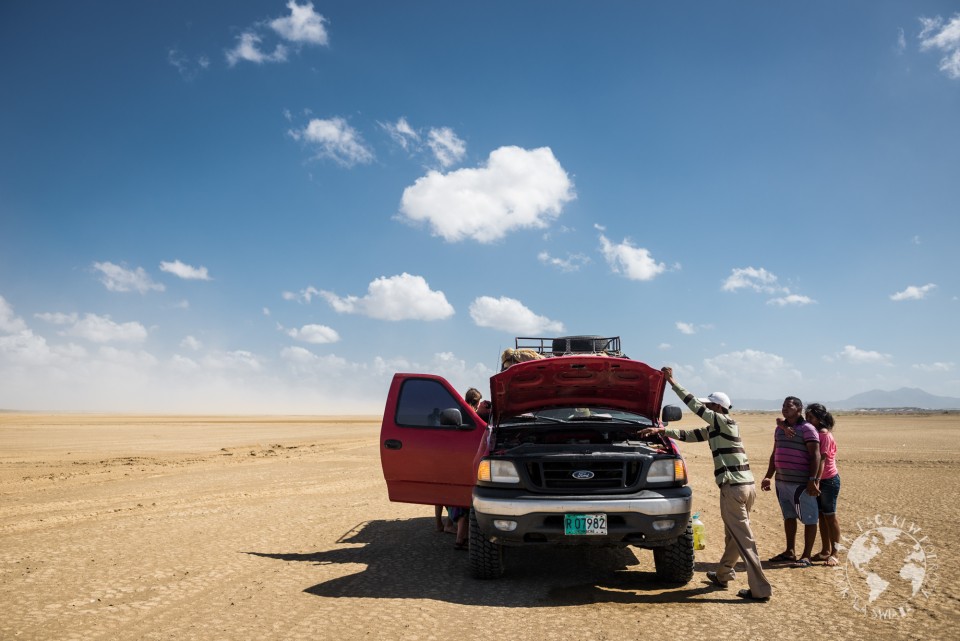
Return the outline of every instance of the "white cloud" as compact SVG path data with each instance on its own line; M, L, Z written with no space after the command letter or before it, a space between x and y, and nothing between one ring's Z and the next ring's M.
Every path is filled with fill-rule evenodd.
M277 44L273 52L268 54L260 50L261 36L248 30L238 36L238 42L236 46L225 54L229 66L233 66L242 61L247 61L259 64L270 62L283 62L287 60L288 50L283 44Z
M376 319L393 321L404 320L440 320L448 318L454 314L454 308L450 305L442 291L432 291L423 277L405 273L390 277L380 277L369 284L367 295L361 298L354 296L340 297L330 291L319 292L338 313L360 314Z
M272 53L266 53L262 48L263 37L260 33L268 27L282 39L293 44L297 50L303 45L312 45L327 46L329 42L329 35L325 26L327 19L314 11L312 2L300 5L293 0L286 5L290 10L291 15L256 23L239 34L236 46L225 53L228 64L232 67L242 60L259 64L274 62L285 62L288 58L289 50L286 45L278 42Z
M68 325L76 323L79 317L76 313L67 314L58 312L52 313L38 313L34 315L36 318L55 325Z
M938 287L934 284L930 283L920 287L914 286L909 286L903 291L890 295L890 299L894 301L915 300L921 300Z
M287 133L297 141L303 141L315 147L318 157L328 158L345 167L351 167L357 164L367 164L373 161L375 157L371 149L366 146L360 134L341 117L336 117L328 119L312 119L303 130L291 130Z
M528 150L508 145L491 152L485 167L461 169L445 174L433 170L403 191L400 219L415 223L429 223L433 234L452 242L470 238L481 243L490 243L502 238L514 230L528 228L544 228L561 213L564 204L575 198L572 182L549 148Z
M182 356L178 354L174 354L170 360L170 366L173 371L184 373L191 373L199 370L201 366L191 358Z
M790 305L802 306L816 303L816 301L806 296L794 294L790 294L785 296L771 299L767 301L767 305L776 305L782 307Z
M396 123L378 123L390 136L396 143L402 147L405 151L419 144L420 138L419 134L411 127L405 117L401 117Z
M308 369L318 371L339 371L347 369L355 369L358 367L349 363L346 359L334 355L318 356L303 347L295 346L289 346L281 349L281 359L300 370Z
M423 144L421 134L411 126L404 116L395 123L388 123L378 122L379 126L387 132L393 141L399 145L403 150L415 154L428 150L441 169L446 169L460 162L466 154L466 143L449 127L430 128L426 134L426 142Z
M952 79L960 79L960 14L955 14L947 23L939 16L933 18L919 17L922 26L922 30L918 37L920 41L920 51L935 49L941 51L944 55L939 62L939 69Z
M788 387L799 383L802 377L796 368L779 355L751 349L720 354L712 358L704 359L704 374L716 389L722 388L733 396L734 408L738 404L735 395L745 390L761 395L777 395L790 393ZM782 392L785 387L788 391Z
M308 324L299 329L293 328L286 330L287 335L293 338L307 343L316 344L325 344L338 342L340 338L339 334L333 329L324 325L314 324Z
M694 325L690 323L682 322L679 321L675 323L677 329L683 334L688 335L692 335L696 333L696 329Z
M115 323L108 315L102 316L89 313L74 322L70 328L66 330L65 334L83 338L89 341L98 343L117 342L123 342L138 343L146 340L148 333L145 327L137 322Z
M320 295L320 291L312 286L309 286L297 293L286 291L282 292L282 299L290 301L296 301L302 303L310 303L313 297Z
M329 42L329 37L324 24L327 20L324 16L314 12L313 4L309 2L301 6L293 0L285 5L292 11L290 16L275 19L270 22L270 27L283 38L292 42L326 46Z
M933 362L935 363L923 364L913 364L911 368L921 371L931 373L941 373L953 371L955 368L955 362Z
M207 281L212 280L209 275L206 267L202 266L198 268L182 263L179 259L172 262L164 261L160 263L160 270L164 272L170 273L187 280L202 280Z
M734 268L721 287L722 291L734 292L744 289L760 293L773 294L781 294L779 296L769 299L766 304L782 307L789 306L803 306L818 302L808 296L791 293L789 288L780 284L777 276L763 268L755 268L751 266L746 268Z
M36 335L29 329L24 329L13 334L5 335L0 335L0 353L4 360L23 365L33 365L42 366L56 360L56 355L51 349L44 338ZM1 375L4 368L0 368Z
M733 268L731 275L723 282L722 291L736 291L740 289L750 289L757 292L770 293L786 293L788 290L778 284L778 277L763 268L758 269L751 266L746 268Z
M713 329L713 324L703 324L697 325L693 323L678 321L674 324L677 330L686 335L691 335L695 334L699 331L704 329L708 330Z
M8 333L13 333L22 331L27 329L25 322L14 314L13 307L7 302L3 296L0 296L0 331Z
M102 346L98 351L99 361L112 365L120 365L130 369L138 369L154 367L157 363L157 359L149 353L144 351L133 351L120 349L112 346Z
M118 292L126 292L137 291L143 294L149 291L165 291L165 285L153 282L143 268L139 267L135 270L130 270L110 262L97 262L93 264L94 269L101 273L100 280L108 290Z
M244 350L233 350L235 351L221 352L210 354L204 357L202 364L207 367L214 369L223 369L255 372L260 371L262 366L258 358L251 352Z
M666 351L671 349L672 345L668 343L661 343L658 345L658 349L662 351Z
M907 45L906 40L905 33L903 28L898 28L897 33L896 52L901 55L905 50Z
M188 335L181 341L180 345L193 351L199 351L202 347L202 343L192 335Z
M634 247L629 239L625 239L621 244L612 244L602 233L600 236L601 250L608 264L614 273L621 273L631 280L646 281L651 280L666 270L666 265L662 263L657 263L647 249Z
M482 296L475 299L470 306L470 314L476 325L482 327L487 327L518 335L537 335L545 333L559 333L565 331L562 323L536 314L517 300L506 297L495 298L487 296Z
M177 48L175 47L168 50L168 63L175 68L184 80L189 81L195 80L200 74L209 67L209 59L205 56L199 56L195 61Z
M564 272L570 272L579 271L582 266L590 263L590 258L585 255L580 253L574 254L568 254L566 259L559 258L550 256L549 252L543 251L538 254L538 260L542 263L557 268Z
M846 345L841 352L837 354L837 357L848 362L856 364L863 364L892 365L892 355L886 354L875 351L862 350L852 345Z
M428 138L427 143L442 168L447 168L461 161L466 153L466 143L457 136L452 129L447 127L431 129L428 133Z

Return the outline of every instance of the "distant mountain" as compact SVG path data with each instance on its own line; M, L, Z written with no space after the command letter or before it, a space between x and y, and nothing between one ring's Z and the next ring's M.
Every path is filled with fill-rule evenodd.
M916 408L930 410L960 409L960 398L932 395L918 388L901 388L893 391L873 390L854 395L844 400L834 401L823 401L813 398L803 399L805 403L814 402L823 402L829 410L881 409L888 408ZM759 399L734 399L734 410L778 411L782 406L782 399L773 400Z
M837 409L890 408L911 407L931 410L960 409L960 398L932 395L918 388L904 388L892 391L873 390L852 396L844 401L837 401L831 404Z

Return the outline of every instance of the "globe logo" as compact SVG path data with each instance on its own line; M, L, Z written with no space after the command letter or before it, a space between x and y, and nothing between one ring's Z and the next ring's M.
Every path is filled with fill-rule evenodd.
M932 552L924 547L925 536L918 540L914 535L919 533L920 528L914 526L905 530L898 525L906 526L902 520L892 517L889 522L897 525L881 525L882 519L878 517L869 524L875 526L863 531L847 548L846 563L839 569L843 571L842 592L853 599L854 607L859 611L877 618L891 619L904 617L913 609L909 603L920 594L927 597L931 571L935 571Z

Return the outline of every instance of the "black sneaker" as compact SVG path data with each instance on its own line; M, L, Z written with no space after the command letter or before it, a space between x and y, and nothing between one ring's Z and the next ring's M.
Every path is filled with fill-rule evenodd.
M744 599L756 601L761 602L766 602L770 600L770 596L764 597L755 597L749 589L742 589L737 592L737 596Z
M728 581L721 581L718 577L717 573L712 571L707 571L706 575L711 584L723 589L726 589L728 585Z

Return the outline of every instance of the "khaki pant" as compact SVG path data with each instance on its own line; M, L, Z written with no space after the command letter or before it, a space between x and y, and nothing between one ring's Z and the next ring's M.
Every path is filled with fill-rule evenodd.
M746 565L749 589L754 597L759 598L770 597L772 589L763 572L754 537L750 525L749 515L756 497L755 484L741 485L725 485L720 486L720 512L725 528L725 548L717 570L717 579L726 582L736 577L735 566L741 557Z

